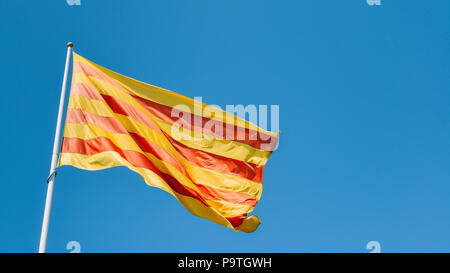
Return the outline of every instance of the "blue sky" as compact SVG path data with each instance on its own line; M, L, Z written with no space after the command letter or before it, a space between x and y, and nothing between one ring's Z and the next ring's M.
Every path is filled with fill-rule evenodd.
M131 77L178 92L190 97L202 96L205 103L221 105L234 104L280 104L281 144L265 167L263 196L253 212L263 221L258 230L251 234L239 233L192 215L167 193L147 186L138 175L123 167L93 172L62 166L56 180L47 250L51 252L67 252L66 245L69 241L80 241L82 252L367 252L366 243L379 240L382 252L450 252L450 246L450 35L450 1L382 0L381 6L368 6L365 0L338 1L312 0L295 1L229 0L155 1L81 0L81 6L68 6L65 0L42 1L0 1L0 49L2 148L0 180L0 252L32 252L38 249L49 167L67 42L73 41L77 53L103 66Z

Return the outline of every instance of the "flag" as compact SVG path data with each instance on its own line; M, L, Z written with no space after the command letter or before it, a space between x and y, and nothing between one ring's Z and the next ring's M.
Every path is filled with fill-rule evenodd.
M99 170L119 166L125 166L141 175L147 184L164 190L170 193L188 210L195 215L238 231L252 232L261 224L257 216L248 216L260 199L262 191L262 179L264 166L277 144L278 134L263 130L255 125L220 109L167 90L132 79L102 67L73 52L73 75L60 156L58 166L68 165L87 170Z

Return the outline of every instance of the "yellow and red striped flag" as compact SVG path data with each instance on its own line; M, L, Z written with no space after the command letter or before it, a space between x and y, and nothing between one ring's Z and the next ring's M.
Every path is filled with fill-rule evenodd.
M261 197L263 168L278 142L278 134L266 131L234 115L173 92L135 80L106 69L74 53L73 76L61 150L58 166L68 165L87 170L97 170L119 166L125 166L141 175L148 185L160 188L170 193L187 209L195 215L231 228L237 231L252 232L261 224L257 216L248 216ZM230 127L233 133L228 135Z

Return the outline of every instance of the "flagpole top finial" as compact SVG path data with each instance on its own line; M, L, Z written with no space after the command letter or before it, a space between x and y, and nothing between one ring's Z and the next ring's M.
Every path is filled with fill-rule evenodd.
M67 45L67 47L69 47L73 48L73 43L72 42L68 42Z

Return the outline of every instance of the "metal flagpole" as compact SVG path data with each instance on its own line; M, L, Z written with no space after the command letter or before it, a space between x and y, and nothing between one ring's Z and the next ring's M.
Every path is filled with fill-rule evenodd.
M40 241L39 249L39 253L45 253L46 249L47 238L49 222L51 207L54 184L54 180L56 175L56 171L60 138L62 116L64 105L66 86L69 64L71 50L74 44L70 42L67 45L67 52L66 61L60 99L58 115L55 135L53 149L52 158L49 176L47 180L48 186L44 214L43 222Z

